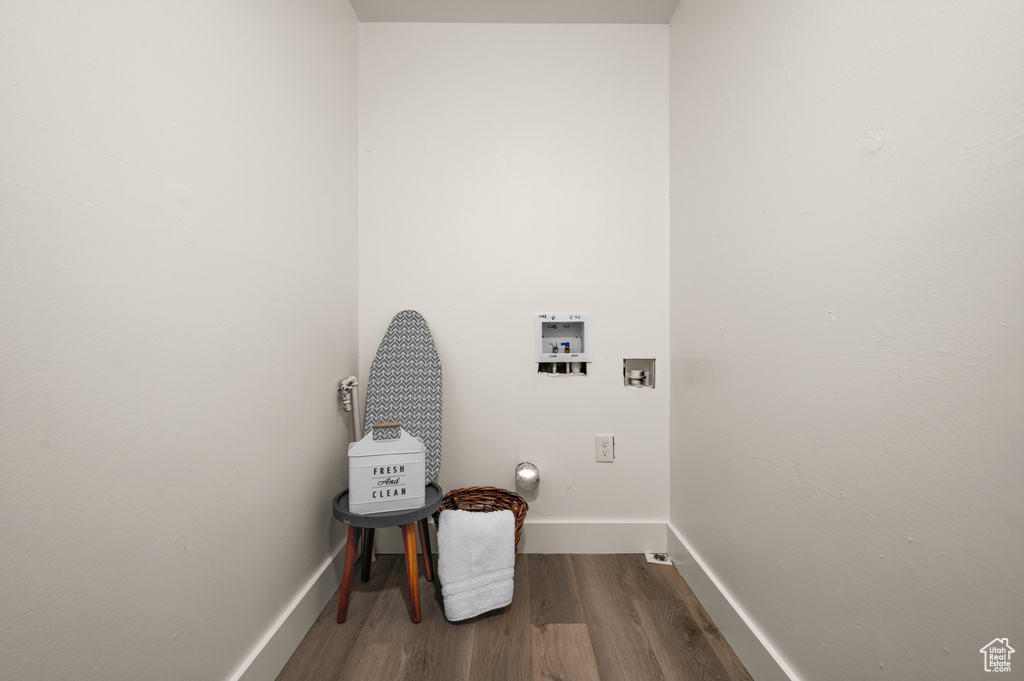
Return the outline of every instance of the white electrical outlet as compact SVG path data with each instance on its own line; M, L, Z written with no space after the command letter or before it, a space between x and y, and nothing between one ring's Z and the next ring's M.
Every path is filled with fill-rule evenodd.
M614 435L595 435L595 460L598 462L614 462Z

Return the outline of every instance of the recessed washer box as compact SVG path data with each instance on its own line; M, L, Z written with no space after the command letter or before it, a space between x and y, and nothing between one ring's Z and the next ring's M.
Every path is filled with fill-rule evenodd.
M535 318L535 361L539 363L562 362L592 362L591 325L590 313L536 313Z

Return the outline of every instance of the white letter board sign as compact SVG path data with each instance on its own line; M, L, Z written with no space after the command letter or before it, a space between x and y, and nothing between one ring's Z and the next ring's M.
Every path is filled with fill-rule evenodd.
M422 507L424 502L425 474L425 447L419 439L396 427L400 432L399 437L374 439L373 432L367 433L363 440L349 444L349 506L352 513L367 514L412 509Z

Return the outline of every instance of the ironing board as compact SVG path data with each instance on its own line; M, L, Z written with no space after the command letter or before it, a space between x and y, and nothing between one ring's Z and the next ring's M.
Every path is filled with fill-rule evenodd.
M367 385L364 432L369 432L374 423L397 422L408 433L420 439L425 448L425 483L430 483L437 477L441 463L442 388L441 364L431 335L423 316L413 310L404 310L394 316L371 364Z

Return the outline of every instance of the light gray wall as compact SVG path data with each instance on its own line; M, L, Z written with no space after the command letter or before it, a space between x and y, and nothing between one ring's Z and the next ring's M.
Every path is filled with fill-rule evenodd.
M80 3L16 0L0 7L0 368L0 676L12 679L226 679L332 552L330 495L344 485L345 424L334 399L337 380L357 371L356 22L345 2Z
M668 326L668 31L666 26L405 24L369 23L360 26L360 358L364 376L392 316L406 307L421 311L430 326L444 369L443 488L489 485L512 488L515 463L531 458L541 467L541 486L531 502L528 522L637 523L645 526L634 539L656 527L657 549L664 550L664 520L668 512L668 391L624 388L621 362L628 357L656 357L667 372ZM539 312L591 312L594 359L585 378L538 376L534 353L534 315ZM594 463L594 434L615 434L618 459L614 464ZM590 551L618 550L620 535L610 530L589 546ZM568 550L570 532L585 536L578 524L547 550ZM533 551L540 536L526 528Z
M1024 494L1024 230L1024 76L1024 7L1017 1L856 3L711 1L682 2L671 24L672 403L671 408L671 523L788 662L806 679L962 679L982 675L980 648L997 636L1024 643Z

